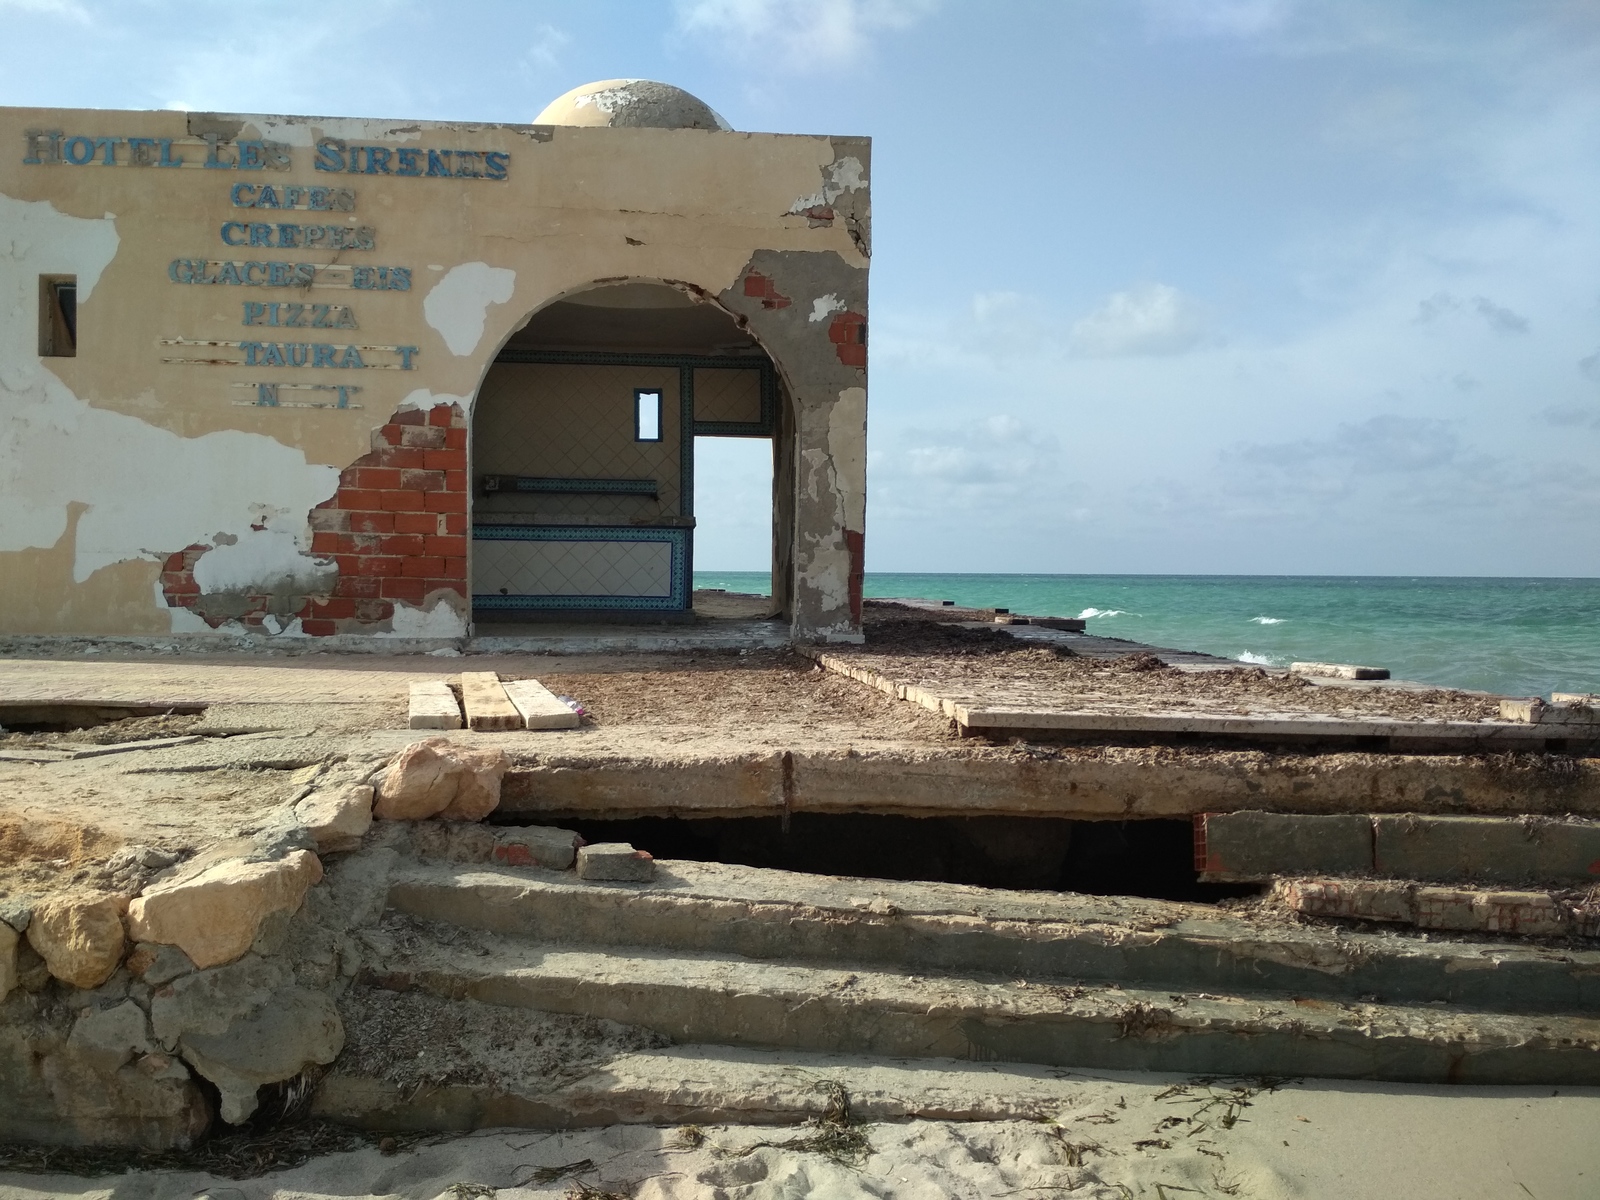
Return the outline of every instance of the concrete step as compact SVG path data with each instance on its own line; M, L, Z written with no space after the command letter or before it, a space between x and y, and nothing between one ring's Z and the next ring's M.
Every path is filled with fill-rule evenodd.
M984 977L917 975L861 968L765 962L725 955L569 948L509 935L478 933L443 945L418 936L365 973L365 982L382 988L612 1020L654 1031L679 1042L899 1057L973 1059L1096 1069L1373 1079L1429 1083L1600 1085L1600 1020L1580 1017L1489 1014L1442 1007L1360 1004L1308 999L1272 999Z
M1452 1004L1498 1012L1600 1013L1600 949L1555 949L1507 940L1432 940L1408 932L1356 932L1196 904L1044 892L1016 892L943 884L838 878L711 863L663 859L649 885L581 881L569 872L451 863L407 865L390 876L389 905L411 916L477 930L536 936L545 942L733 954L756 960L848 964L901 971L984 972L1023 978L1058 978L1192 991Z
M1068 1079L1055 1068L923 1059L907 1060L690 1044L621 1056L573 1083L552 1089L538 1077L522 1078L486 1069L478 1081L427 1088L403 1087L383 1078L346 1074L336 1066L320 1085L314 1104L315 1115L369 1129L444 1131L497 1127L574 1128L619 1124L696 1125L730 1124L783 1125L822 1118L842 1087L854 1121L871 1122L917 1119L968 1121L1048 1120L1070 1111L1109 1111L1133 1089L1125 1079ZM1150 1092L1180 1080L1142 1076L1136 1083Z

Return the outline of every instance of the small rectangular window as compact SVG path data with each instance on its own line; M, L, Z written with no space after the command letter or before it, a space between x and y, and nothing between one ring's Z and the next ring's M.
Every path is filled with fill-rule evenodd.
M65 275L40 276L40 289L39 354L45 357L75 357L77 344L76 277Z
M662 440L662 392L654 389L635 389L635 440L642 442L658 442Z

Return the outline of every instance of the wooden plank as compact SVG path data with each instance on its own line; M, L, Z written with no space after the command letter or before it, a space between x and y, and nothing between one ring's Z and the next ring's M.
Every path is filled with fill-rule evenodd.
M461 674L462 693L468 728L477 731L503 731L523 728L523 718L509 699L496 674L491 671Z
M409 710L409 729L460 729L462 725L461 710L452 690L442 679L413 681L410 685Z
M506 695L521 716L527 730L571 729L580 726L579 715L558 699L538 681L533 679L506 681L502 686Z

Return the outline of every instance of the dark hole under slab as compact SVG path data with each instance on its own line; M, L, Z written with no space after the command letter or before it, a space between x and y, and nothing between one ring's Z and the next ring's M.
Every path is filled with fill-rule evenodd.
M786 830L780 818L710 818L647 817L619 820L561 820L561 827L574 829L591 842L624 841L661 858L727 863L829 875L940 882L1026 890L1050 890L1206 902L1260 893L1257 885L1202 883L1195 872L1192 827L1189 820L1084 821L1020 817L923 818L866 814L803 814L792 814Z

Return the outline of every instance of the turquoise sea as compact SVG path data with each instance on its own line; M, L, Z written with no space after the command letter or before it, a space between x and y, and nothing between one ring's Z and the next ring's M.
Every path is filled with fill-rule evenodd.
M868 597L918 597L976 607L1006 607L1017 613L1085 617L1090 633L1174 648L1203 651L1250 663L1282 665L1301 659L1387 666L1396 678L1519 696L1547 695L1552 691L1600 691L1600 579L1522 578L949 574L868 573L864 590ZM694 586L766 594L769 576L754 572L696 572Z

